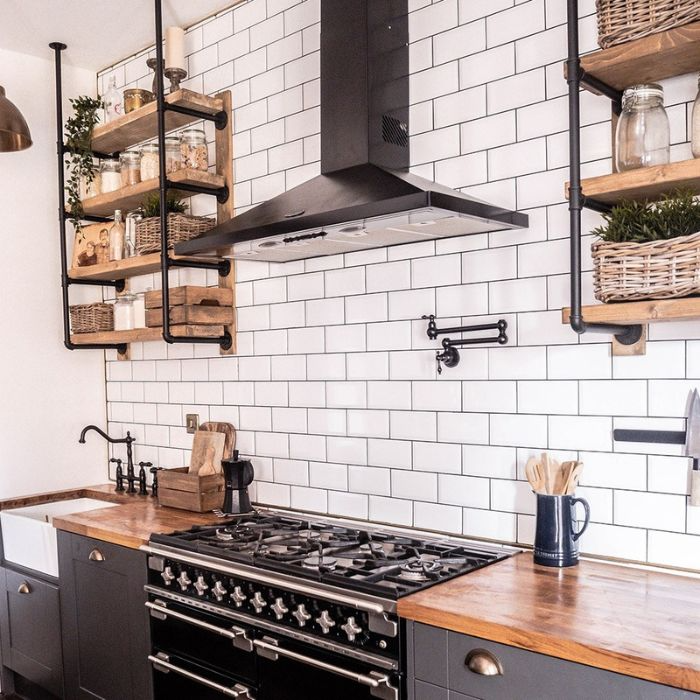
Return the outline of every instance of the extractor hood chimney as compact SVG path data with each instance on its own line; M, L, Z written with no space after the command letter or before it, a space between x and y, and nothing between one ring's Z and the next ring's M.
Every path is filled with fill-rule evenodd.
M321 174L300 185L221 224L200 237L177 245L175 251L179 255L217 254L240 259L281 262L407 243L528 226L527 215L488 204L409 173L409 121L408 0L319 0L321 7Z

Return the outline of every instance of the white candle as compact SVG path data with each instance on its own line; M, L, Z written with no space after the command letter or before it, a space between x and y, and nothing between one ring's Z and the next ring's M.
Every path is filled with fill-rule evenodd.
M184 29L174 26L166 28L165 47L165 68L178 68L186 70L184 48L184 41L185 33Z

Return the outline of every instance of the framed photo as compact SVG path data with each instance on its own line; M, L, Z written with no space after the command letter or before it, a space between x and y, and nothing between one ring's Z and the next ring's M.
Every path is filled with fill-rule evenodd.
M74 242L72 262L72 268L85 267L101 264L109 262L109 234L110 222L106 222L83 227L80 231L76 233Z

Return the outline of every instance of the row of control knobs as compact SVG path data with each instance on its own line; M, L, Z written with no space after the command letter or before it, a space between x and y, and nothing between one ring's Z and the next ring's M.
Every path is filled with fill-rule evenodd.
M203 596L210 588L203 575L199 575L193 583L185 569L176 577L171 567L167 565L161 575L163 580L168 587L176 580L181 590L185 593L191 585L199 596ZM216 581L210 592L218 602L223 602L227 594L238 608L249 598L238 585L229 593L220 580ZM362 627L358 625L354 616L350 616L340 628L345 634L349 642L353 642L363 631ZM337 624L328 611L324 609L315 620L323 634L328 634ZM312 617L306 608L305 604L299 604L291 614L295 619L299 627L303 628ZM270 607L277 620L282 620L289 610L282 597L277 597ZM268 606L260 591L256 591L250 600L250 604L257 614L261 614L264 608Z

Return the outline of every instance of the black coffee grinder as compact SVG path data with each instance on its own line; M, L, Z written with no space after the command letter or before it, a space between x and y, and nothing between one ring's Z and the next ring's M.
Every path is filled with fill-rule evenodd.
M223 512L228 515L232 515L248 513L253 511L248 492L248 487L254 480L254 469L251 461L239 460L239 450L234 450L232 459L222 460L225 482L225 496L223 508Z

